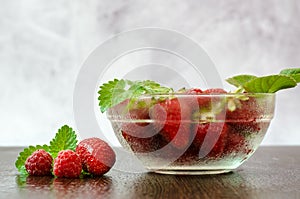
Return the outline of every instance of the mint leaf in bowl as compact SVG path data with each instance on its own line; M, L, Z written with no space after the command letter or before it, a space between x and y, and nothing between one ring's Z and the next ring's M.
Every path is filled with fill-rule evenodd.
M293 68L291 69L285 69L280 72L280 74L258 77L251 75L239 75L229 78L225 81L239 88L236 92L260 93L274 93L280 90L295 87L300 81L300 68Z

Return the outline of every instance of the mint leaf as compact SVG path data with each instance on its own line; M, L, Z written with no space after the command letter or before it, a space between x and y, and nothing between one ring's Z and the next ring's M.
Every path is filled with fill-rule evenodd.
M125 98L127 98L126 93L125 87L129 84L131 84L131 82L127 82L123 80L114 79L113 81L109 81L108 83L104 83L101 87L100 85L100 90L98 91L99 97L98 97L100 109L102 113L106 111L109 108L121 102Z
M114 79L114 80L104 84L100 86L100 90L98 91L99 97L98 97L100 109L102 113L106 111L107 109L112 107L127 99L131 99L129 104L133 104L133 103L136 99L142 95L147 94L156 94L169 93L174 91L170 88L161 86L159 83L150 80L138 81L122 80Z
M75 151L77 143L77 136L71 127L64 125L64 126L60 128L56 134L55 138L54 138L50 141L49 152L52 156L54 160L57 156L59 151L69 149Z
M256 78L247 82L243 85L244 89L248 92L257 93L274 93L282 89L285 89L295 87L297 84L295 80L295 79L286 75L269 75L271 76L267 76Z
M280 70L280 74L289 76L295 79L298 84L300 81L300 68L291 68L289 69L285 69L281 71Z
M243 87L243 85L249 81L257 78L256 76L250 75L239 75L226 79L227 82L237 87Z
M21 175L26 175L28 174L25 168L25 162L28 157L34 152L39 149L43 149L48 152L49 151L49 147L46 145L40 146L42 145L38 145L36 146L30 146L26 148L21 152L20 153L15 163L16 168L17 168Z

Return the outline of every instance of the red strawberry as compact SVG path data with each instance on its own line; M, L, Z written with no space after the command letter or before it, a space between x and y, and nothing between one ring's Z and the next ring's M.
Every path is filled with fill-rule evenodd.
M88 172L94 175L102 175L108 172L114 164L116 159L115 153L111 147L105 142L102 140L98 138L87 138L89 139L82 140L78 145L76 148L76 152L79 156L80 157L83 164L83 169Z
M212 89L208 89L202 92L205 94L223 94L227 93L224 89L220 88L210 88Z
M118 120L122 120L122 122L116 122L115 124L119 126L120 129L133 136L138 137L150 137L152 132L151 130L153 130L151 125L150 124L144 121L150 119L149 114L149 107L151 102L150 99L145 99L136 101L132 106L131 104L129 109L129 104L130 100L128 99L115 106L109 110L110 112L109 114L114 117L119 117L115 119ZM148 134L144 133L148 132Z
M186 95L185 100L189 106L190 106L192 111L198 111L200 107L201 99L201 94L203 94L203 91L201 89L195 88L190 89L186 90L184 94L189 95L191 96L187 96Z
M197 160L199 160L199 147L197 147L194 145L190 145L188 149L176 160L177 165L178 164L182 164L186 165L187 163L189 164L196 163Z
M244 122L249 121L254 121L259 115L259 111L255 98L251 97L248 97L250 98L246 100L242 100L238 101L240 102L239 106L233 111L228 110L226 116L228 120L236 120Z
M214 95L219 94L223 94L227 93L226 91L220 88L211 88L213 89L208 89L204 91L203 92L203 96L200 96L198 100L200 109L203 108L208 107L210 108L212 103L214 103L218 102L219 99L220 101L220 97L216 96L215 98ZM207 96L210 95L212 96Z
M131 148L133 152L141 153L145 153L154 151L158 149L159 145L159 135L157 135L150 137L145 138L141 137L136 137L123 131L122 130L122 135Z
M25 164L26 171L31 175L38 176L42 176L51 175L52 165L52 159L51 155L44 150L42 149L40 149L34 152L26 159Z
M175 98L173 99L168 99L153 106L150 110L150 118L155 119L155 124L158 129L162 129L160 132L161 134L167 142L171 142L174 147L180 149L187 147L189 145L191 137L190 131L191 113L191 109L186 102L182 99Z
M216 88L208 89L203 91L200 89L194 88L186 91L185 93L189 95L192 95L197 98L198 106L199 107L195 107L194 108L195 104L191 106L193 106L193 110L200 111L204 109L210 109L211 107L211 103L213 102L217 102L216 100L220 99L220 98L216 96L215 98L213 95L216 94L223 94L227 93L226 91L220 88ZM212 96L210 96L211 93Z
M208 157L214 157L214 158L218 157L222 155L227 139L226 141L228 130L228 128L226 124L220 123L206 123L204 124L200 124L196 125L197 132L195 137L193 143L199 149L203 151L202 154L208 154Z
M232 130L228 133L226 146L224 150L224 154L228 154L230 153L242 151L245 149L245 145L246 141L244 136L243 136L239 133L233 130Z
M256 132L260 130L260 126L257 120L260 119L261 111L262 111L260 107L259 108L254 97L249 97L249 99L247 100L241 100L239 101L240 103L234 111L227 110L226 115L226 120L236 131L249 133L250 132Z
M192 88L187 90L186 89L185 94L192 95L196 95L204 93L203 92L201 89L197 88Z
M81 161L79 157L74 151L70 150L62 150L64 151L60 151L54 161L54 167L53 171L55 176L60 177L72 178L76 178L80 176L82 170L82 166Z

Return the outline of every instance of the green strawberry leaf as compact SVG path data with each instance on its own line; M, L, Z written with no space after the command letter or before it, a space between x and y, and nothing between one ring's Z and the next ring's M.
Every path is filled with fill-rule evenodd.
M281 71L280 70L280 74L289 76L295 79L298 84L300 81L300 68L292 68L290 69L285 69Z
M269 75L271 76L267 76L256 78L247 82L243 85L244 89L248 92L257 93L274 93L280 90L290 88L295 87L297 84L294 78L290 77L286 75Z
M55 159L60 151L69 149L75 151L77 145L77 141L78 142L76 133L74 132L72 128L66 125L64 125L64 126L60 128L56 134L55 138L54 138L50 141L49 152L52 156L54 160Z
M115 79L114 80L104 84L100 86L100 90L98 91L99 97L98 97L100 109L102 113L106 111L107 109L112 107L127 99L131 99L129 105L132 105L139 96L146 94L154 94L169 93L174 91L170 88L164 87L159 84L159 83L152 81L148 80L140 81L121 80Z
M48 152L49 150L49 146L45 145L41 146L42 145L38 145L36 146L30 146L26 148L21 152L20 153L15 163L16 168L17 168L21 175L26 175L28 174L25 167L25 162L28 157L34 152L39 149L43 149Z
M227 82L237 87L243 87L243 85L249 81L257 78L256 76L250 75L239 75L226 79Z

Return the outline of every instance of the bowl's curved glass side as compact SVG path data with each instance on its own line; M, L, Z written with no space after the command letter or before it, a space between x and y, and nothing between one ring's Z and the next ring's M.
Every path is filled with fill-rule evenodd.
M238 167L250 157L260 145L266 133L274 114L275 99L275 95L270 94L266 95L260 94L245 94L242 98L240 93L240 96L234 95L196 96L185 96L179 95L174 98L182 98L188 100L182 100L190 102L189 98L205 99L209 98L211 106L203 108L203 103L199 102L198 106L192 114L193 117L187 120L180 120L180 126L187 127L190 133L190 139L187 146L182 148L176 148L172 143L175 138L170 141L165 139L165 129L166 125L178 125L167 116L161 122L156 118L148 117L155 104L152 104L143 110L136 111L135 109L126 110L125 106L116 110L112 109L108 111L107 116L111 123L114 131L118 139L123 147L138 157L145 167L152 171L161 173L202 174L227 172ZM207 148L205 140L211 140L215 138L209 150L204 156L203 150ZM228 110L232 102L237 107L233 110ZM203 119L203 114L210 116ZM219 116L210 117L216 115L216 109Z

